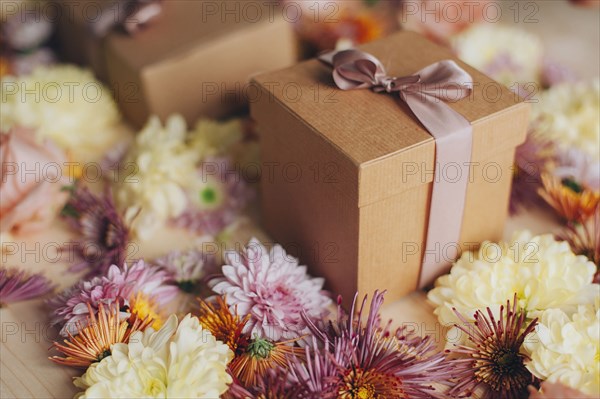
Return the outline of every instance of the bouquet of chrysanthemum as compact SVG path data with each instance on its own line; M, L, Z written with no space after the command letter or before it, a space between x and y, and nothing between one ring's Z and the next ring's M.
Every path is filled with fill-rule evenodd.
M232 159L227 154L245 138L244 125L239 119L221 123L200 120L194 130L188 131L182 116L175 115L168 118L164 127L157 117L152 117L136 139L119 164L115 190L117 202L130 215L136 215L131 227L138 238L147 239L160 227L170 224L188 229L194 232L215 235L235 221L253 194L243 176L241 161Z
M79 284L48 302L53 306L54 323L61 327L65 339L52 345L61 354L50 358L56 363L85 369L84 374L73 381L82 391L77 397L111 397L302 398L435 398L442 397L467 369L465 363L438 351L435 342L429 337L420 337L404 329L392 330L389 323L383 325L379 313L384 293L374 292L370 309L366 309L366 296L360 305L356 299L350 313L344 313L339 299L337 320L327 321L332 296L322 289L323 279L313 277L277 244L269 250L255 238L242 251L228 251L220 273L209 282L216 296L200 300L199 308L179 322L176 315L166 316L165 307L173 301L175 286L164 266L159 268L140 261L129 267L111 266L107 274ZM191 254L173 253L160 260L171 268L172 276L186 277L199 274L202 269ZM454 389L461 396L468 390Z
M553 392L572 392L566 397L577 398L596 395L600 389L600 371L597 357L600 350L598 331L600 324L600 285L592 283L597 267L584 256L574 254L566 242L556 241L551 235L533 236L527 232L516 233L512 241L498 244L485 242L477 252L465 252L456 262L448 275L440 277L427 297L436 306L435 313L441 322L451 328L448 334L448 345L453 357L468 365L459 376L459 383L451 389L450 394L466 389L477 392L484 398L526 398L529 392L536 392L537 397L546 397ZM560 383L568 388L557 388L552 383ZM542 380L541 391L536 390Z
M538 103L534 104L531 128L526 143L517 149L516 168L511 205L513 213L523 206L537 205L550 209L565 227L556 237L568 242L576 253L588 256L596 265L600 263L600 81L596 80L590 83L563 84L552 87L541 95Z

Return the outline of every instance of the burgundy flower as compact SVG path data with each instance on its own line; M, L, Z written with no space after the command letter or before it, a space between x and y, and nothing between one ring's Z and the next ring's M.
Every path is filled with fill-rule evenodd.
M379 310L383 302L383 293L375 292L368 314L364 320L366 296L356 314L356 296L350 314L346 315L338 305L338 321L319 327L307 318L307 322L312 333L320 343L319 347L312 348L312 356L307 349L307 363L303 364L296 360L291 361L291 372L307 398L337 398L341 399L368 398L412 398L416 399L438 397L439 395L431 384L435 382L444 385L449 385L452 373L452 361L437 351L430 337L418 337L401 329L391 332L388 324L382 325L380 321Z
M526 312L517 308L517 298L516 293L512 303L507 301L506 309L501 305L498 319L495 318L491 309L487 307L487 315L478 310L474 315L475 323L469 323L456 309L455 312L464 324L456 326L459 330L466 334L469 342L464 345L456 345L450 352L458 357L457 363L459 366L456 370L457 383L449 391L450 395L468 396L478 388L483 389L482 399L519 399L528 397L528 386L535 385L539 383L526 367L525 362L529 359L522 349L525 338L533 332L537 323L537 318L526 324Z
M122 216L117 210L109 190L98 196L91 193L89 189L78 184L74 188L68 202L63 211L63 215L71 226L78 234L79 238L75 248L77 256L82 260L71 267L72 272L88 268L88 276L105 275L111 265L122 265L126 259L129 240L129 229Z
M17 268L8 268L2 267L0 270L0 308L6 304L27 300L41 296L53 290L56 286L42 274L32 274Z

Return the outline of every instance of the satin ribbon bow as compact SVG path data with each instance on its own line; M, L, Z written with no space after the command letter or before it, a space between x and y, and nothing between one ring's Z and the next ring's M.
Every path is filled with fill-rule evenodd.
M162 12L162 0L120 0L111 7L106 9L96 18L90 22L90 26L94 35L101 38L105 36L115 27L120 25L130 35L134 34L157 18Z
M448 105L445 101L456 101L469 96L473 87L471 76L453 61L445 60L432 64L409 76L401 77L389 76L381 62L373 55L354 49L323 54L319 59L333 67L333 80L341 90L370 89L376 92L397 93L427 130L435 138L436 148L436 163L429 216L429 223L419 286L423 287L432 283L435 277L443 272L459 253L459 241L463 217L471 156L472 138L472 128L470 122ZM460 168L460 177L451 181L442 173L447 165Z

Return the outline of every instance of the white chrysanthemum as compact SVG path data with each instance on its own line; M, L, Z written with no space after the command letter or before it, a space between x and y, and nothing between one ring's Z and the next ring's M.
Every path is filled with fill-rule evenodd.
M534 104L532 116L535 130L540 136L554 141L564 149L575 147L587 153L597 161L600 160L600 80L596 79L590 82L566 83L554 86L540 95L539 102Z
M448 325L459 321L452 309L454 308L466 317L472 317L476 310L483 310L487 307L498 308L517 293L518 306L526 310L529 318L536 317L541 311L552 308L573 309L580 304L591 303L600 288L597 284L592 284L596 266L585 257L574 255L567 242L558 242L550 235L533 236L529 231L516 232L511 241L498 244L485 242L477 252L465 252L453 266L450 273L437 279L435 286L428 294L428 299L436 305L435 313L441 322Z
M232 146L241 141L243 137L243 127L241 119L232 119L228 121L222 122L206 119L199 119L196 124L194 129L190 133L190 145L206 156L214 156L228 152Z
M139 215L134 219L133 228L140 238L146 238L169 219L179 216L185 209L187 204L186 189L193 182L196 175L196 166L200 160L200 153L186 144L187 128L184 119L179 115L174 115L169 118L163 127L158 117L151 117L146 125L136 138L136 140L122 164L122 169L119 174L119 183L116 189L117 201L121 207L139 210Z
M599 307L600 297L599 292L595 304L581 305L577 312L571 315L559 309L550 309L543 312L536 330L536 335L525 341L525 347L530 353L531 360L527 365L530 371L539 378L553 382L558 382L592 396L597 395L600 391L600 311Z
M85 390L79 398L217 398L226 391L232 380L227 371L227 364L233 359L233 353L228 346L216 340L210 332L202 328L197 318L188 314L177 327L177 318L173 315L159 331L155 331L150 328L143 332L137 332L132 335L128 344L116 344L111 347L111 355L89 367L85 374L74 381L76 386Z
M487 75L510 88L515 83L539 82L543 56L543 47L539 38L534 35L518 28L493 24L478 24L457 35L451 41L453 49L460 59L487 74Z
M108 88L97 81L89 70L70 65L58 65L38 68L28 75L17 77L9 76L2 79L2 111L0 115L0 128L4 131L17 125L36 129L39 139L49 138L68 152L72 160L79 162L99 161L104 155L121 137L116 124L121 120L116 105Z

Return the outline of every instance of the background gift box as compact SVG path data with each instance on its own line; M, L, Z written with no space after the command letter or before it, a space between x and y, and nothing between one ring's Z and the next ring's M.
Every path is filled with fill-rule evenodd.
M139 14L125 10L136 9L136 2L129 1L105 2L82 1L72 2L65 0L61 4L70 10L61 21L59 30L66 57L77 62L89 62L99 76L108 80L124 115L136 126L142 126L152 113L163 119L175 112L182 114L191 126L199 116L221 118L243 109L250 95L247 81L253 74L293 64L297 58L296 42L292 28L275 2L215 1L197 1L175 0L151 2L160 7L160 12L143 26L134 24ZM93 32L106 30L105 26L111 26L104 37ZM125 33L125 27L135 26L132 34ZM131 17L126 24L122 23L124 16ZM99 12L107 21L100 22Z
M524 141L530 107L516 95L471 67L457 61L474 79L474 89L469 97L447 104L471 123L473 136L464 214L459 242L443 243L433 251L439 267L432 271L421 271L428 223L436 148L435 141L397 95L375 93L370 90L339 90L331 80L331 68L315 59L288 68L256 77L255 81L262 94L251 106L251 112L260 127L263 163L271 171L262 179L262 205L264 226L270 235L312 268L311 273L325 277L330 289L350 300L356 290L365 293L387 288L389 298L395 299L433 281L434 277L447 271L456 248L472 247L484 240L496 240L501 237L506 216L515 147ZM437 61L455 59L449 51L432 43L415 33L401 32L382 40L359 47L379 58L391 76L407 76ZM453 164L441 165L441 178L451 181L457 173ZM449 198L447 213L454 212Z

